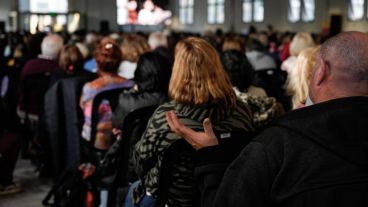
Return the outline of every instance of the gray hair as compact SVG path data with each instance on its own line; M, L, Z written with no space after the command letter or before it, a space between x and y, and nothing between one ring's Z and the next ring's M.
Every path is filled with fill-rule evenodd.
M360 32L344 32L334 37L329 39L322 45L321 50L321 57L328 65L334 69L342 72L350 77L354 80L359 81L368 81L368 60L367 56L368 52L368 35Z
M58 55L60 51L63 46L63 38L60 36L56 34L50 34L45 37L42 42L41 45L42 56L46 57L50 59L57 59Z

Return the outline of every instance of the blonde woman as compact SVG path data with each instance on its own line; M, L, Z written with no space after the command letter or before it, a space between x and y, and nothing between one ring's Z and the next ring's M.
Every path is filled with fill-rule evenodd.
M217 51L208 43L203 39L191 37L183 40L178 43L175 50L175 60L169 87L169 95L172 100L160 106L154 113L149 122L146 130L141 139L136 145L134 155L136 162L137 172L141 180L133 184L126 198L125 206L153 206L157 198L159 185L159 175L163 157L166 149L173 143L182 138L171 132L165 117L165 112L174 110L178 116L186 125L196 130L203 130L202 123L204 119L210 117L215 131L222 132L236 130L253 131L251 113L249 107L237 99L232 87L231 83L220 61ZM169 189L167 206L193 206L194 181L193 168L193 161L190 157L190 151L188 157L184 157L175 168L181 173L173 173L173 180L172 184L175 188L174 192Z
M288 91L291 96L292 94L292 101L293 109L303 107L306 103L308 96L309 89L308 87L310 78L313 71L316 60L316 56L320 50L320 46L312 48L308 48L302 51L297 58L295 67L293 71L289 74L288 85Z
M146 52L150 51L150 48L146 39L139 35L131 34L123 37L123 41L121 45L122 54L123 54L121 63L118 70L118 74L122 77L126 78L127 79L133 79L134 77L134 73L136 69L138 60L140 56Z
M309 33L302 32L298 32L293 38L290 44L290 55L292 56L288 57L282 64L280 68L290 74L291 72L295 67L296 60L301 51L302 51L307 48L314 47L315 45L314 41L312 37Z

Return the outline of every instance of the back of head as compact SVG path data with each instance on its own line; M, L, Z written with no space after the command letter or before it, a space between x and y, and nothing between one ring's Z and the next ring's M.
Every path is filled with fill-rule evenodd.
M86 45L82 43L78 42L75 44L77 48L78 48L82 55L84 59L88 59L87 58L89 55L89 51Z
M222 51L233 50L237 50L244 53L245 51L244 41L239 37L226 37L222 46Z
M312 47L315 45L312 37L309 33L299 32L293 38L290 44L290 54L293 56L298 56L300 52L307 48Z
M310 86L310 90L313 102L320 102L332 99L354 96L368 96L368 61L367 57L368 51L368 35L360 32L344 32L327 40L321 47L321 51L317 61Z
M292 100L293 108L297 108L301 104L305 104L306 100L307 100L309 88L308 89L309 84L316 61L316 57L320 50L320 47L315 47L313 48L308 48L302 51L298 56L294 70L292 70L288 77L288 91L292 96Z
M251 38L251 40L250 38L246 44L246 48L248 52L251 51L256 51L263 52L265 49L259 41L255 39Z
M123 41L121 45L121 49L123 54L123 60L125 60L136 63L141 55L150 50L149 46L146 39L139 35L131 34L123 37Z
M50 59L57 59L58 56L60 51L63 46L63 38L60 36L56 34L49 34L51 35L47 35L43 40L41 44L41 48L42 56L46 57Z
M96 48L94 55L98 68L98 70L104 71L105 72L116 73L120 65L122 58L122 53L119 46L118 45L114 40L108 37L102 39L100 43Z
M80 71L83 69L84 59L82 55L77 46L73 45L65 45L61 50L59 58L59 67L68 73L73 73L76 71Z
M360 32L344 32L334 37L329 39L322 45L321 50L321 56L323 60L330 64L331 68L341 72L349 76L352 80L359 81L368 81L368 60L367 56L368 52L368 35Z
M258 34L258 38L257 38L264 48L268 48L269 44L268 36L266 32L262 32Z
M366 92L368 92L368 60L367 56L368 52L368 35L360 32L347 32L339 34L335 37L328 40L324 43L321 49L321 58L330 64L331 70L333 70L345 77L350 81L347 85L350 83L360 83L366 86Z
M154 50L159 47L163 47L167 48L168 46L168 41L166 35L160 32L154 32L150 34L148 39L148 43L151 49Z
M139 91L160 92L167 94L168 90L169 81L171 76L171 66L168 60L157 52L147 52L140 57L137 65L137 69L135 70L134 79L138 87Z
M212 47L209 43L202 39L194 37L190 37L181 41L176 45L175 52L175 61L169 87L169 96L174 100L179 103L195 105L207 103L209 102L235 106L236 102L236 97L229 79L222 65L218 54L214 47Z
M98 34L95 32L90 32L86 35L85 42L87 44L95 44L97 43L99 38L98 39Z
M244 91L246 89L252 84L254 77L255 73L253 68L251 64L249 62L245 54L239 51L233 50L227 50L229 51L222 52L221 55L221 60L224 67L224 68L228 74L233 85L237 87L240 91Z

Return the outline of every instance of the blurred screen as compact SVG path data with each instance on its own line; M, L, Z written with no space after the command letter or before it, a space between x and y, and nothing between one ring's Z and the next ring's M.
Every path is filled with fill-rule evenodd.
M167 4L161 1L147 0L117 0L117 21L119 25L134 24L145 25L149 25L168 24L172 16L172 12L166 9Z
M68 0L19 0L18 3L19 11L22 12L42 13L64 13L68 12Z

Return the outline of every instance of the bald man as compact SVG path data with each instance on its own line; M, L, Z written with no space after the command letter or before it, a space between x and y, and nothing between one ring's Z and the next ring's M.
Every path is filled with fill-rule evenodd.
M290 112L248 144L233 162L227 167L225 151L218 142L212 130L210 120L206 119L203 124L205 132L195 132L183 125L173 112L167 112L168 122L172 130L187 140L198 152L200 163L196 170L202 195L201 206L231 207L244 206L255 206L259 207L268 206L329 207L350 206L359 207L368 206L368 35L358 32L344 32L330 39L323 44L317 60L310 84L310 106Z

